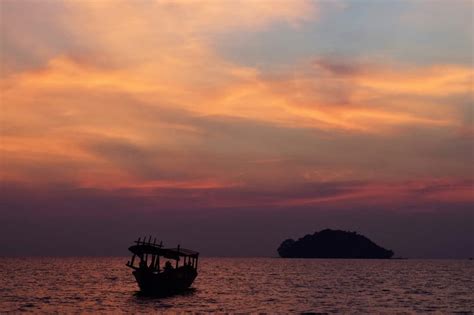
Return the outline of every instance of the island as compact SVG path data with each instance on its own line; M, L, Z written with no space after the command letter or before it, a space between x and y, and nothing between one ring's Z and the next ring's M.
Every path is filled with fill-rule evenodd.
M285 258L341 258L374 259L390 259L394 254L394 252L379 246L366 237L355 232L350 232L339 230L326 229L321 231L306 235L298 240L288 239L282 242L277 250L280 257Z

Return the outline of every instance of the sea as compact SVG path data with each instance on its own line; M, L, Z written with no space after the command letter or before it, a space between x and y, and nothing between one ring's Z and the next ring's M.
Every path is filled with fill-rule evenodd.
M40 258L0 258L0 313L162 313L198 312L263 313L387 313L451 313L472 314L474 310L474 262L469 260L371 260L319 259L242 258L201 258L199 266L199 274L191 289L181 294L164 298L147 297L140 295L130 268L125 267L128 257L73 258L61 258L44 257Z

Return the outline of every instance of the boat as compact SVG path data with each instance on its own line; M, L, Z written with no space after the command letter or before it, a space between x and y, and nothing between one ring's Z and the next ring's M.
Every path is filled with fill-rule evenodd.
M129 251L133 254L131 260L126 263L126 266L133 269L133 274L142 293L146 294L161 295L170 295L182 292L189 288L197 276L198 259L199 253L189 249L181 248L179 244L176 248L164 248L162 242L156 244L156 238L151 243L151 236L146 242L146 236L144 239L138 238L134 245L129 247Z

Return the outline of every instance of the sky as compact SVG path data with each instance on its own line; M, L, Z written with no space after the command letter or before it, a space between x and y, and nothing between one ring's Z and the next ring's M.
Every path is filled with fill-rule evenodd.
M173 248L178 243L208 256L277 256L276 249L281 242L326 228L356 231L403 257L438 258L465 258L474 256L473 27L473 2L469 0L370 1L196 0L79 1L71 0L0 0L0 137L0 256L21 255L127 255L127 248L138 236L154 235Z

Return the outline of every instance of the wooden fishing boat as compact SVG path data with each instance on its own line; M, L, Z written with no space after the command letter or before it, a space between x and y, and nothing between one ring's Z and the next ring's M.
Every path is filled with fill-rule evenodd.
M138 239L135 244L129 247L129 250L133 255L130 261L125 265L133 269L132 273L135 277L141 292L147 294L166 295L178 293L190 287L197 276L197 269L199 253L192 250L181 248L178 244L177 248L164 248L162 242L156 244L156 238L151 244L151 236L147 241Z

